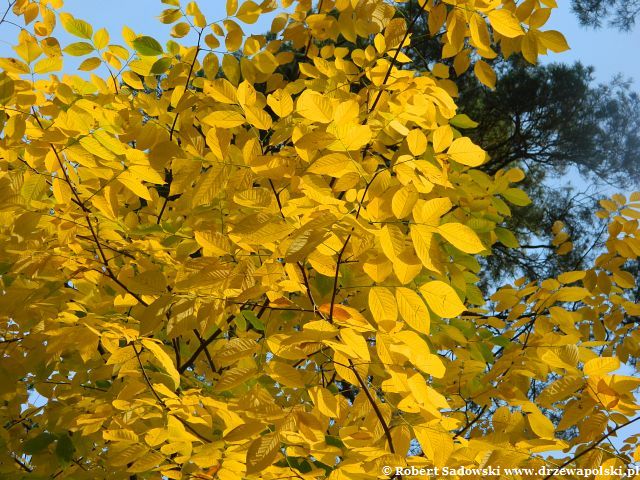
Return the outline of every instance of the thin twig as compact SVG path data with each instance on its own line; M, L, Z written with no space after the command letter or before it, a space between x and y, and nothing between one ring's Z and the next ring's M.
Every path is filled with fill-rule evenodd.
M568 465L574 462L580 458L596 448L599 444L608 439L608 438L619 430L639 420L640 420L640 416L637 417L622 424L609 431L609 432L601 437L594 443L591 446L572 458L566 461L558 467L553 469L555 470L542 480L548 480L555 476L556 472L562 469Z
M366 396L374 411L382 427L388 443L391 454L395 454L395 450L390 430L377 404L373 398L362 378L353 363L351 359L349 359L350 368L353 372L357 379Z

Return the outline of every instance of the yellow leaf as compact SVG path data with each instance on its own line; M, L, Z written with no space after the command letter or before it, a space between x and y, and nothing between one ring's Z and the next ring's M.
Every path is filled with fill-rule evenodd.
M447 152L451 159L461 164L473 167L479 166L485 162L486 158L486 153L481 148L476 145L467 137L462 137L453 141Z
M472 254L481 252L486 249L474 231L467 226L459 223L446 223L436 228L437 232L442 236L450 243L463 252Z
M495 89L496 81L496 75L494 71L491 66L482 60L478 60L474 66L474 72L476 76L483 84L492 89Z
M412 129L409 133L406 138L407 144L410 152L415 156L419 156L423 154L426 150L427 146L427 138L421 130L417 129Z
M441 272L434 262L434 258L432 254L433 249L437 247L432 243L433 237L433 233L431 228L423 225L412 225L411 227L410 234L414 249L419 259L425 267L434 272Z
M341 328L339 334L344 344L351 348L356 355L358 359L368 363L371 359L367 343L361 334L350 328Z
M296 104L296 109L299 114L305 118L314 122L327 123L331 122L333 118L333 107L331 102L328 98L317 92L310 90L305 90L298 98Z
M130 190L136 195L147 200L151 201L152 199L147 188L142 183L138 177L137 177L131 172L127 170L120 173L117 180Z
M88 23L82 20L74 18L73 16L67 13L61 13L59 17L62 25L65 30L69 33L76 36L90 40L93 34L93 30L92 26Z
M417 189L411 184L408 185L403 187L395 193L392 199L392 210L397 219L402 219L408 216L411 212L419 196Z
M77 42L69 45L62 50L69 55L76 56L80 56L88 54L95 50L94 46L87 42Z
M97 68L101 65L102 61L97 57L91 57L86 59L78 66L78 70L85 71L91 71Z
M590 360L585 363L583 370L585 375L590 376L603 376L620 368L620 360L616 357L598 357Z
M374 287L369 290L368 302L370 310L376 322L380 325L386 326L393 323L397 320L398 312L397 304L393 295L387 287Z
M174 383L174 388L178 388L180 384L180 375L169 355L167 354L159 344L149 339L143 339L142 342L143 346L152 353L159 362L162 367L172 379Z
M253 61L259 71L265 74L271 74L278 68L279 64L276 58L272 53L267 50L265 50L258 53L253 57Z
M538 32L538 37L542 45L552 51L558 53L566 51L570 48L563 34L557 31L553 30L549 30L542 32Z
M56 201L60 204L69 204L72 198L72 192L68 184L63 180L59 178L54 178L52 182L52 187L53 191Z
M190 32L191 28L189 24L185 22L179 22L173 26L170 35L175 38L181 38L185 36Z
M421 446L426 458L432 462L435 467L443 467L447 465L447 461L453 452L454 446L452 437L448 432L444 431L436 424L433 426L414 426L413 428L417 439Z
M204 83L204 93L219 102L227 104L237 104L238 101L235 87L227 80L223 78L219 78L212 81L208 81Z
M164 428L153 428L145 433L145 441L149 446L154 447L159 445L165 442L168 438L168 431Z
M278 454L280 446L280 437L278 433L273 432L261 436L252 442L247 451L246 466L248 475L254 474L260 472L270 466L274 461Z
M491 43L488 29L485 20L477 14L473 14L469 22L469 29L471 36L471 38L477 47L481 49L487 50L491 48Z
M259 108L253 106L245 105L244 110L246 119L249 123L255 127L260 130L269 130L272 125L272 120L270 116L263 110Z
M430 334L430 314L423 301L416 292L408 288L401 287L397 287L395 295L399 312L402 317L408 325L419 333Z
M127 71L123 73L122 77L125 83L130 86L138 90L143 90L144 86L138 75L131 71Z
M522 39L521 46L521 51L524 58L530 63L535 65L537 63L538 55L538 49L537 32L533 30L529 30Z
M526 206L532 203L527 193L520 189L516 188L508 188L501 194L506 200L515 205L522 206Z
M61 70L63 66L63 61L62 57L47 57L37 62L34 66L34 73L41 74L48 73Z
M441 198L435 198L422 203L422 207L419 212L415 213L416 217L420 217L415 220L421 224L425 224L433 226L439 226L441 217L452 209L452 204L450 199L446 197Z
M400 230L394 225L386 225L380 230L379 240L384 254L392 261L396 259L404 249L404 236Z
M129 442L131 443L138 442L138 435L131 430L127 429L110 429L106 430L103 430L102 435L103 439L108 441L119 442Z
M223 110L211 113L201 120L202 122L208 125L218 128L233 128L244 124L247 122L241 113L231 110Z
M527 419L531 429L538 437L548 439L553 439L555 432L555 428L552 422L544 415L540 411L535 411L528 414Z
M219 392L229 390L246 383L249 379L253 377L255 373L255 367L253 368L236 367L225 371L214 385L214 390Z
M450 126L444 125L436 129L433 134L433 147L435 152L439 153L443 151L450 146L453 141L453 132Z
M109 34L107 30L103 28L102 28L95 33L93 39L94 37L94 44L97 49L101 49L105 47L106 47L109 42Z
M420 286L419 291L425 299L429 307L439 316L445 318L452 318L461 314L466 308L452 287L441 281L431 281Z
M317 406L320 413L330 418L338 416L338 403L336 398L332 395L330 391L325 388L317 386L309 390L310 395L314 404Z
M252 24L256 22L262 12L262 10L260 6L251 0L246 0L240 7L236 13L235 16L243 22L248 24Z
M574 302L579 301L592 294L586 288L580 287L563 287L558 291L557 296L557 300L563 302Z
M275 114L282 118L286 117L292 113L293 109L293 101L290 95L284 91L279 89L267 96L267 103L271 108Z
M346 123L348 124L333 124L326 130L335 136L336 140L327 146L327 149L333 151L354 151L360 149L369 143L372 137L372 133L370 127L367 125L354 125Z
M378 256L380 257L373 258L363 264L363 269L370 278L376 282L382 282L391 274L392 270L392 263L388 260L382 256Z
M226 12L228 17L235 15L236 12L238 8L238 0L226 0Z
M421 273L422 269L422 265L418 257L409 250L408 249L400 254L393 263L393 270L396 276L402 285L409 284L415 277Z
M487 15L494 30L505 37L510 38L514 38L524 34L519 21L512 12L504 8L503 9L490 11Z
M165 183L164 178L156 171L152 167L143 165L131 165L128 169L134 177L141 179L140 180L160 185Z

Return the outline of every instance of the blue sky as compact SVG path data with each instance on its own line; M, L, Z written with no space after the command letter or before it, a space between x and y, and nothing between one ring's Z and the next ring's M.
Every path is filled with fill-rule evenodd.
M587 65L593 65L596 69L596 80L600 83L606 83L615 75L619 73L628 78L633 78L635 90L640 92L640 63L638 59L637 50L640 45L640 24L636 26L631 32L623 33L606 27L598 30L581 27L572 13L569 0L560 0L558 9L554 11L547 25L548 28L563 31L572 50L558 54L553 54L543 61L573 62L578 60Z

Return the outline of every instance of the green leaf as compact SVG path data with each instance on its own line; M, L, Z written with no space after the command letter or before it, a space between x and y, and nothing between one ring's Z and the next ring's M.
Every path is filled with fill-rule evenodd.
M476 128L479 124L471 119L465 114L457 114L450 120L450 124L455 127L465 129L469 129Z
M506 347L511 344L510 340L502 336L496 336L498 337L494 337L490 340L492 343L501 347Z
M243 332L246 331L247 327L247 323L245 318L244 315L236 315L234 319L234 323L239 330Z
M509 230L498 226L495 230L495 233L501 243L506 246L510 248L519 248L519 243L517 239L513 233Z
M523 191L517 188L509 188L501 195L509 202L515 205L520 206L526 206L532 203L528 195Z
M23 452L28 455L31 455L39 453L55 440L55 436L47 432L44 432L33 438L25 442L23 446Z
M73 455L75 448L72 443L71 439L68 435L64 434L59 437L57 443L55 451L56 456L63 462L68 463L73 459Z
M77 42L69 45L62 50L69 55L76 56L82 56L90 53L94 51L94 46L87 42Z
M133 47L140 55L145 56L157 56L163 54L163 49L161 45L154 38L147 36L142 36L133 40Z
M327 445L334 446L340 448L345 448L345 444L343 442L339 437L335 436L325 435L325 442Z
M171 66L172 60L170 57L165 57L156 61L153 65L150 72L152 74L157 75L165 73L169 68Z
M254 328L255 329L259 331L264 331L265 326L264 325L262 321L257 317L255 313L249 310L244 310L242 313L244 317Z
M14 81L4 72L0 72L0 105L6 105L9 101L13 95L14 91Z

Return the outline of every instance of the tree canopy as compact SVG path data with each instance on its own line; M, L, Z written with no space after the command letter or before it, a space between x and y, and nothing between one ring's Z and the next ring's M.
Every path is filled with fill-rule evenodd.
M519 184L530 182L523 169L507 164L492 168L491 139L473 135L476 120L455 104L466 101L452 75L469 71L488 89L498 80L491 59L518 54L532 64L543 54L568 48L561 33L543 28L556 1L424 1L407 16L386 0L303 0L227 1L223 20L207 19L197 4L169 0L159 20L173 26L169 43L124 27L125 45L110 44L110 34L65 11L62 0L16 0L0 19L19 26L14 58L0 58L0 348L0 473L3 478L110 479L373 478L402 476L382 467L531 468L550 479L554 468L620 467L640 458L635 434L616 446L610 438L640 419L635 393L640 381L629 373L640 354L639 305L632 300L636 280L630 272L640 254L640 193L603 199L594 215L606 222L604 251L592 262L544 279L518 278L488 296L478 285L494 250L518 248L508 222L513 210L531 203ZM411 37L419 21L440 41L443 60L418 71L411 66ZM571 251L571 237L561 222L549 226L557 256ZM270 12L274 17L269 35L245 35L243 26ZM78 41L64 46L51 34L58 23ZM85 57L77 74L62 73L67 56ZM512 126L504 121L490 129L512 136Z
M630 191L639 184L640 136L640 99L629 83L613 72L609 84L595 84L592 67L585 67L579 63L571 65L553 64L532 64L520 56L488 58L496 73L496 89L486 89L475 76L473 70L463 70L455 57L440 60L441 46L437 35L430 32L427 19L423 17L414 23L411 45L406 48L415 70L429 70L437 61L447 65L455 79L459 94L456 100L459 110L475 120L474 128L465 130L466 134L487 151L489 158L480 168L490 174L507 167L524 169L527 179L519 185L533 201L528 205L515 208L505 224L515 236L508 246L522 248L494 248L491 256L486 258L480 283L491 292L504 282L524 274L530 278L544 279L587 264L599 254L604 244L603 232L606 225L592 214L604 192L611 193L612 188ZM554 253L552 226L559 221L563 223L576 248L559 257ZM419 6L418 0L412 0L399 6L401 14L410 19ZM583 257L585 249L591 252Z
M640 2L637 0L615 0L611 2L605 2L602 0L572 0L572 8L583 25L592 27L599 28L607 24L625 31L631 30L635 25L637 16L640 14Z

